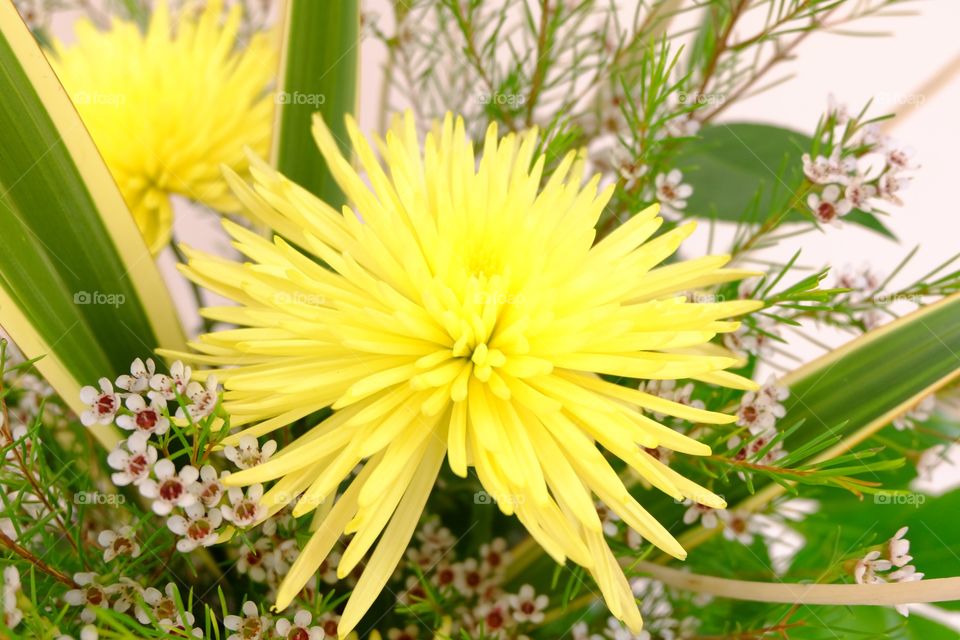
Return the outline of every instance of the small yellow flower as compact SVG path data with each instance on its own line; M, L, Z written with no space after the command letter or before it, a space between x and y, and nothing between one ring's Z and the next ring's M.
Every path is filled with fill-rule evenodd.
M461 120L449 116L420 144L409 112L379 144L383 165L349 118L349 137L367 176L364 181L341 154L327 126L318 118L313 133L332 173L355 207L339 213L264 164L254 165L255 190L233 175L230 182L249 211L279 234L272 242L225 220L227 229L249 261L241 264L190 250L189 278L241 304L205 310L207 317L242 327L208 334L195 344L197 362L221 366L212 371L225 383L225 407L245 430L229 439L265 434L328 406L335 412L268 462L229 476L228 484L243 485L280 479L263 498L271 514L298 495L295 516L320 507L323 518L279 589L276 607L286 608L343 534L353 534L336 571L346 577L380 538L339 621L341 637L353 629L384 586L407 547L444 459L459 477L474 469L486 492L505 514L514 514L557 563L569 559L591 571L612 613L638 631L642 623L630 586L604 538L594 496L649 541L678 558L686 554L675 539L630 494L602 451L620 458L653 485L673 496L720 508L725 502L643 451L658 446L693 455L709 455L710 448L654 421L653 412L706 423L732 423L733 417L679 404L601 378L694 379L744 388L752 383L722 370L736 360L709 340L739 324L725 319L758 308L757 301L694 303L677 293L746 276L743 271L723 269L727 256L712 256L660 266L694 229L688 224L650 240L662 223L655 206L641 212L595 245L595 226L614 188L597 193L599 175L582 185L583 161L571 153L542 185L543 157L535 158L536 130L499 138L491 125L478 162Z
M169 242L172 224L171 194L179 194L227 214L241 209L222 178L221 164L243 173L248 169L244 146L264 155L268 150L273 104L267 88L276 71L275 52L266 33L255 34L248 44L236 41L241 19L241 7L235 4L221 22L223 0L211 0L199 16L183 14L173 30L166 0L159 0L145 35L134 23L115 18L109 30L101 32L86 20L76 26L77 43L71 46L56 41L50 61L110 169L152 252L158 252Z

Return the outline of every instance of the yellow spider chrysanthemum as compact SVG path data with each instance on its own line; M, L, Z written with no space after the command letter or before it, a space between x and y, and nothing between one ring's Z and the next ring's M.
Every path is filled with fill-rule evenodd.
M410 540L445 456L454 474L466 476L470 466L504 513L514 514L558 563L568 558L591 571L612 613L638 631L642 623L630 586L604 539L594 495L641 535L675 557L686 555L678 543L629 493L599 447L623 460L648 482L678 499L688 497L719 509L724 502L650 456L643 448L662 446L691 455L709 455L710 448L654 421L653 412L709 423L728 423L734 418L672 402L603 379L599 374L639 379L691 378L748 389L752 383L722 370L736 360L708 340L739 325L725 319L757 308L753 300L695 304L677 292L744 277L745 272L723 269L727 256L712 256L658 267L693 230L688 224L650 240L662 222L654 205L595 244L595 226L613 188L597 193L599 176L582 185L583 161L570 154L540 188L544 158L534 159L536 131L499 137L491 125L478 164L461 120L448 116L420 145L410 113L378 144L385 169L350 119L349 136L367 177L364 181L343 157L325 124L317 118L313 132L332 173L355 207L339 213L262 163L253 165L254 189L233 175L230 183L252 215L279 233L272 242L228 221L224 224L250 262L242 264L190 251L189 277L242 305L205 310L207 317L242 327L202 336L192 360L208 364L225 384L225 407L244 431L230 437L265 434L327 406L335 412L267 463L229 476L228 484L242 485L280 479L263 498L272 513L299 494L295 516L319 508L318 527L279 589L277 608L286 608L344 533L354 534L339 563L338 574L346 577L379 539L340 620L341 635L352 630L388 580Z
M211 0L199 16L184 13L173 30L166 0L156 4L146 35L133 23L115 18L109 31L100 31L85 20L76 26L77 44L55 43L51 63L73 101L120 188L150 249L156 254L169 241L172 222L171 194L178 194L203 203L223 213L239 212L239 204L222 179L221 164L243 173L248 167L244 146L264 155L268 149L273 103L267 89L276 71L275 54L266 34L255 34L247 45L236 41L241 19L241 6L234 5L221 23L223 12L222 0Z

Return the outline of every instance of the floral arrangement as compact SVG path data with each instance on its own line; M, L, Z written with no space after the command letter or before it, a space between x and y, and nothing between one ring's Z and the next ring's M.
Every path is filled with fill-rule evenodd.
M900 0L647 2L418 0L414 2L1 0L0 5L0 123L5 146L0 164L0 328L0 553L3 559L1 637L100 638L599 640L708 638L957 637L948 613L960 599L955 487L931 488L956 453L960 335L960 258L913 251L887 265L810 265L789 240L846 227L897 242L890 224L920 163L890 133L895 116L850 109L829 96L807 132L725 117L727 109L761 90L789 91L773 78L815 31L845 31L864 19L899 14ZM384 55L379 96L360 96L362 46ZM911 282L898 277L909 263L930 260L929 272ZM371 124L357 120L357 105L375 105Z

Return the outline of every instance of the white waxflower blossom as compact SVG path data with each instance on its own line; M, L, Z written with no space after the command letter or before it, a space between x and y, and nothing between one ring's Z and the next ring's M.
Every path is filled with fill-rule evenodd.
M282 638L293 638L297 640L323 640L325 637L324 627L312 625L312 614L304 610L300 610L295 614L292 622L285 618L277 620L275 627L277 634Z
M150 381L155 374L155 364L153 360L148 358L145 362L138 357L131 365L129 375L125 374L118 377L115 382L116 386L119 388L132 393L140 393L148 390Z
M194 503L184 507L184 515L174 515L167 519L167 527L176 534L181 537L176 546L180 552L187 553L199 547L207 547L216 543L218 535L218 529L224 517L219 509L213 509L207 510L201 503Z
M677 169L673 169L666 174L658 174L655 179L656 196L661 205L661 212L668 214L677 214L687 206L686 200L694 193L691 185L683 183L683 173Z
M822 194L810 193L807 199L807 203L817 221L823 224L840 225L840 219L852 210L853 204L849 197L841 197L841 191L839 186L835 184L830 184L823 189Z
M232 462L240 469L247 469L267 461L277 449L277 444L275 440L268 440L261 448L255 436L244 436L240 438L237 446L228 445L224 447L224 453L228 460Z
M109 562L121 555L125 555L135 558L140 555L141 549L136 540L136 536L133 527L126 525L121 527L116 531L109 529L100 532L98 536L98 542L104 549L104 561Z
M79 587L68 591L63 596L64 601L70 606L82 606L81 618L84 622L93 623L96 618L95 609L109 607L109 596L104 587L98 583L96 574L87 572L74 573L73 580Z
M195 487L196 481L199 476L199 471L193 466L186 466L177 473L173 462L167 459L162 459L155 464L153 469L157 480L147 478L138 485L142 495L153 500L152 505L153 511L159 515L168 515L174 507L186 507L196 502Z
M250 526L262 518L266 514L266 509L260 503L263 493L263 485L255 484L248 487L245 495L243 489L236 487L229 488L227 493L230 504L222 506L221 509L224 519L233 524L242 528Z
M544 611L549 603L549 599L547 595L543 594L537 595L532 585L524 584L517 594L509 595L507 599L512 611L514 620L520 623L527 623L538 624L544 620Z
M84 386L80 391L80 400L90 408L81 413L81 421L83 425L88 427L96 424L103 425L110 425L120 407L120 396L116 394L110 381L106 378L100 378L99 383L99 390L92 386Z
M267 635L269 622L267 618L260 615L256 604L251 601L245 601L242 606L242 615L226 615L223 620L224 627L228 630L236 632L228 636L226 640L259 640Z
M142 439L128 440L119 444L107 457L108 465L117 471L111 477L114 484L118 486L125 486L131 484L138 485L148 478L151 469L158 460L158 452L154 447L149 445Z

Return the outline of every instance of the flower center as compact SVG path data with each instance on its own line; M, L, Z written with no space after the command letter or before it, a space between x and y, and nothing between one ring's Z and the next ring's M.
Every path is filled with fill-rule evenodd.
M136 419L136 423L139 428L143 430L152 430L157 424L159 417L154 409L149 409L149 408L137 413Z
M183 487L180 481L175 479L171 479L164 482L160 487L159 494L162 499L166 501L174 501L178 499L183 492Z

